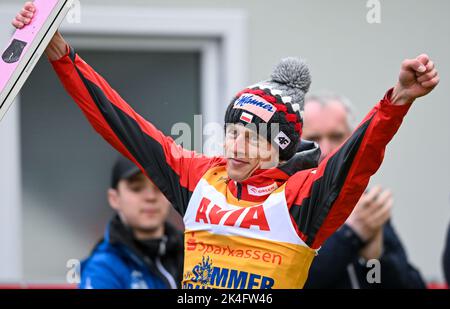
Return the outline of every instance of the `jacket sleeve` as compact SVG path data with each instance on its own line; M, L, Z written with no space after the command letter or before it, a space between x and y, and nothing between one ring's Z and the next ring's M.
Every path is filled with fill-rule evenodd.
M351 228L345 224L326 240L320 249L317 256L313 261L309 273L305 288L310 289L334 288L338 286L341 281L348 276L347 271L348 265L353 263L358 260L359 255L359 251L363 248L364 244L358 236L353 232Z
M120 262L119 263L111 261L111 257L107 258L106 256L98 255L93 257L86 263L83 265L82 263L81 274L81 281L79 285L79 289L127 289L130 288L126 285L124 276L117 273L117 266ZM114 264L116 268L112 267Z
M319 164L318 168L302 171L292 176L286 186L286 196L291 215L301 237L309 246L315 249L320 247L324 241L342 225L350 214L368 184L370 178L378 169L383 159L386 146L393 137L399 128L403 119L411 105L393 105L391 101L392 88L379 103L372 109L353 133L337 150L332 153Z
M153 182L161 190L176 209L183 215L193 189L206 170L221 158L209 158L184 149L176 144L170 137L166 137L149 122L144 119L131 108L109 84L76 53L69 45L67 54L60 59L52 62L53 67L64 87L82 111L94 129L112 146L135 163Z
M383 229L384 238L383 245L383 253L380 259L381 271L381 287L384 288L417 289L425 289L426 285L421 275L409 262L404 248L391 223L387 222Z

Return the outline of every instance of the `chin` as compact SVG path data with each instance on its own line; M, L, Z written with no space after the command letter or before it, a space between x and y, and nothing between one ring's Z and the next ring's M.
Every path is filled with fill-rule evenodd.
M160 223L165 221L161 218L141 218L143 219L139 220L138 225L140 229L149 230L155 229L156 228L160 225L162 224Z
M162 225L165 223L163 223L157 222L159 223L154 222L156 223L144 223L139 225L138 229L142 231L151 232L155 231L156 230Z
M237 182L241 182L247 179L248 177L245 173L245 175L241 172L227 171L228 177L232 180Z

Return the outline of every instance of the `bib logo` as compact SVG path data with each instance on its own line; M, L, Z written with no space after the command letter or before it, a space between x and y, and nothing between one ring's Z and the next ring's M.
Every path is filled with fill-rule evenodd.
M267 195L271 193L278 188L278 185L276 183L272 183L274 184L268 186L262 187L257 187L249 185L247 186L248 192L250 195L257 196L263 196Z
M234 106L235 109L242 109L252 113L262 119L266 122L269 122L276 110L275 106L274 106L262 98L252 94L243 94L235 101Z
M210 199L203 198L198 208L195 221L199 223L202 222L207 224L218 225L231 226L248 229L257 229L261 231L270 231L270 229L265 214L264 209L262 205L231 210L224 210L217 205L211 203ZM237 220L241 218L243 220Z
M203 256L202 258L202 262L195 266L193 270L193 272L195 275L195 281L199 283L203 286L205 286L209 284L211 280L212 272L213 268L212 267L212 261L209 256L207 257Z
M212 261L209 256L202 256L202 262L195 265L191 272L187 272L184 276L186 281L183 284L183 289L206 289L214 287L219 287L231 289L251 289L255 288L266 289L271 289L274 284L274 279L269 277L243 271L240 271L233 269L214 267Z

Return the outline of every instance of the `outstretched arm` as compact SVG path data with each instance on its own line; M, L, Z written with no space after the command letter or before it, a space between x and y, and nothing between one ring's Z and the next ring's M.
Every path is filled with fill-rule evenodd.
M59 59L63 57L67 52L68 45L58 30L51 40L48 46L45 51L46 55L50 61L54 61ZM35 6L33 2L26 2L21 10L12 21L12 25L17 29L21 29L31 23L34 16L36 10Z
M413 59L405 60L402 64L397 85L386 93L383 99L371 110L358 127L342 146L324 160L317 169L303 171L293 176L286 186L286 195L290 209L298 228L299 234L312 248L317 248L345 222L367 186L370 178L378 169L383 159L386 146L394 136L412 103L419 97L426 95L434 89L439 82L439 78L433 63L426 54ZM304 190L297 190L300 184Z
M206 170L217 162L222 160L218 158L208 158L186 150L176 144L170 137L166 137L149 122L144 119L131 108L110 85L72 49L57 31L46 50L46 54L64 87L80 108L94 129L109 143L120 152L138 165L142 170L166 196L183 216L193 189ZM26 26L33 17L34 7L33 3L27 3L13 21L13 25L18 28Z

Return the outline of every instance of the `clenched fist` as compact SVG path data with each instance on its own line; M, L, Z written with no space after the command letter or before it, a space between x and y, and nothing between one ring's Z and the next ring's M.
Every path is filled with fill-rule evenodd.
M434 89L439 84L439 76L434 64L426 54L423 54L414 59L405 59L402 64L398 82L394 89L391 100L393 103L398 105L411 103L418 98L426 95Z

